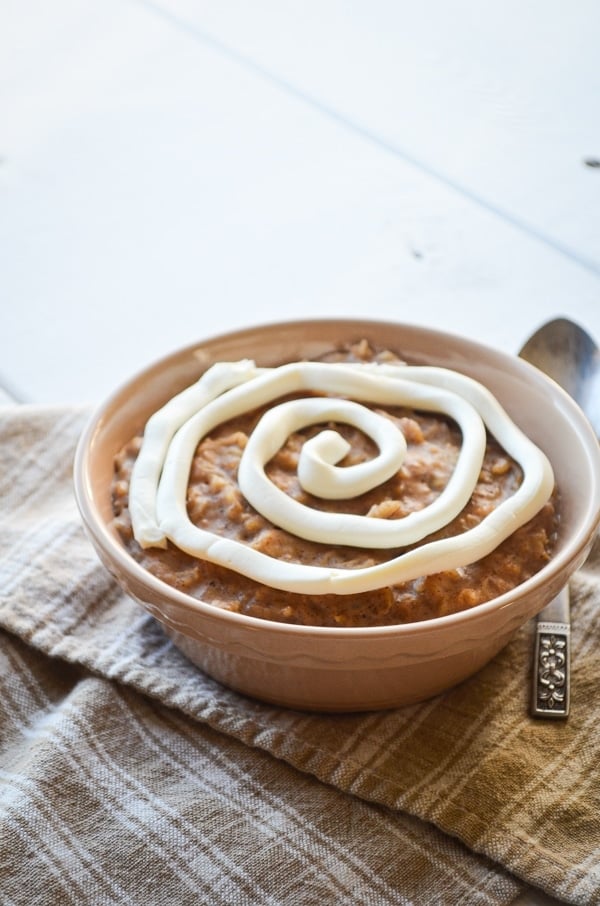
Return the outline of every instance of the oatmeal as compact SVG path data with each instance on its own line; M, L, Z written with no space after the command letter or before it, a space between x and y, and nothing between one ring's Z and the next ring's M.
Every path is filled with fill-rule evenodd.
M410 391L419 405L392 405L388 391L374 393L372 377L384 385L416 372L383 354L374 358L365 344L332 356L323 365L366 364L365 371L331 370L334 391L309 386L322 372L302 365L302 387L283 385L284 393L261 400L251 384L258 376L265 386L271 378L269 369L252 369L253 363L217 370L197 444L191 434L190 466L182 469L181 449L173 457L173 485L168 485L168 461L141 458L142 437L134 437L116 457L113 490L114 523L130 553L158 578L213 605L268 620L323 626L387 625L428 619L468 608L508 591L538 571L551 557L558 520L550 470L541 454L498 420L499 431L523 454L521 464L487 431L480 428L468 405L451 401L452 391L433 389L426 382L438 377L430 368L414 377L426 381ZM220 421L219 409L232 386L260 403ZM134 531L129 494L135 462L144 491L140 530ZM168 490L159 488L156 508L168 514L161 520L153 520L150 489L160 469ZM146 428L145 446L154 429L157 443L165 446L165 418ZM497 419L491 403L467 387L490 420ZM184 513L169 516L172 499L179 496ZM474 472L472 486L459 481L461 473Z

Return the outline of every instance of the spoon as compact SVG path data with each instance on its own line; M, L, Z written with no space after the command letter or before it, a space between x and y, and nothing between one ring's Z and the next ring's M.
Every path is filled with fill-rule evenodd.
M600 350L590 335L576 323L566 318L559 318L546 323L533 334L521 349L520 356L554 379L579 405L594 428L596 435L600 437Z
M560 318L546 323L534 333L521 349L520 356L552 378L570 394L583 410L595 431L600 438L600 351L594 341L583 328L568 319ZM566 718L569 712L570 700L570 626L568 586L538 614L533 672L531 712L534 717Z

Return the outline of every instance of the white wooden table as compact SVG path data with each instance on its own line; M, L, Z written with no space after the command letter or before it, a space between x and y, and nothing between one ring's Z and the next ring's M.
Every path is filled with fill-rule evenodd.
M599 6L597 0L504 2L493 13L471 0L349 3L340 0L300 3L178 0L5 0L0 11L0 306L0 383L20 398L39 402L98 401L133 370L179 345L228 328L289 316L369 316L438 325L514 351L540 321L567 312L600 336L600 168L588 165L600 158Z
M371 317L435 325L514 352L542 321L567 313L600 338L600 6L597 1L507 0L493 9L470 0L408 2L322 0L318 2L150 0L3 0L0 18L0 388L18 400L46 403L97 403L136 369L176 347L228 329L286 317L333 316Z

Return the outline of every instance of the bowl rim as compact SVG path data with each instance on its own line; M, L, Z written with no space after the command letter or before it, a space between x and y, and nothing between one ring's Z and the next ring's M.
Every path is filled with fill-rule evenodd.
M274 320L211 335L173 350L146 365L121 382L91 414L81 433L76 447L73 466L73 479L75 499L86 531L106 555L117 562L122 572L130 573L140 586L147 586L156 595L168 598L170 602L211 620L276 634L321 637L328 639L347 639L408 636L474 622L511 605L528 593L555 579L574 562L583 557L600 522L600 445L587 419L577 404L557 383L525 360L457 333L389 319L312 318ZM579 437L589 460L596 459L598 476L588 501L585 519L568 543L551 558L537 573L504 594L465 610L421 621L380 626L344 627L318 626L277 622L222 609L177 589L155 576L138 563L110 532L95 500L89 473L91 452L96 437L120 398L146 376L163 370L175 361L198 353L201 348L276 330L305 328L313 325L359 329L390 327L444 342L450 340L499 365L508 362L525 376L552 388L556 397L577 422Z

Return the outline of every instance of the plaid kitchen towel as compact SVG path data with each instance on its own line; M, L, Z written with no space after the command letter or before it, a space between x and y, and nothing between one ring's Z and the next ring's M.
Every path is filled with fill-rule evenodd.
M0 409L0 626L5 630L0 641L0 904L307 903L508 904L526 881L570 903L600 903L600 694L596 651L600 645L600 552L595 552L573 581L572 714L568 722L535 722L527 714L531 627L525 627L499 656L474 678L430 702L393 711L353 715L318 715L275 708L238 695L205 676L176 650L155 621L115 586L84 536L72 495L72 457L86 412L71 409L24 406Z

